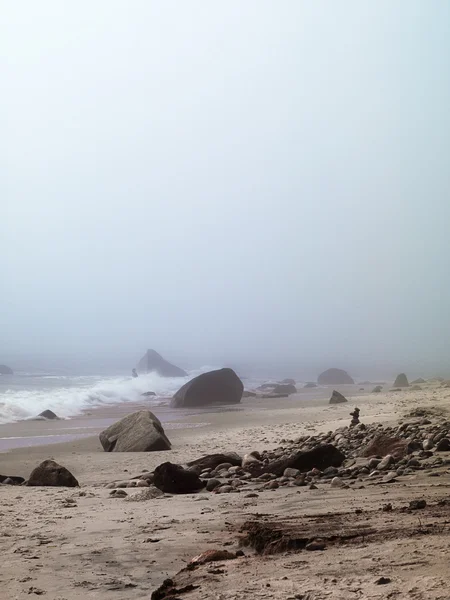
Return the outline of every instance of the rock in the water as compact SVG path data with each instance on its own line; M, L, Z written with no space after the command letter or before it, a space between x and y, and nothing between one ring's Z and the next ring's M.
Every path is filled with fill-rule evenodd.
M6 484L9 485L18 485L22 484L25 480L23 477L15 476L6 476L0 475L0 483Z
M339 392L335 390L334 389L331 397L329 401L330 404L334 404L348 402L348 400Z
M137 371L143 373L155 372L162 377L186 377L187 373L182 369L168 362L154 350L147 350L146 354L142 357L137 366Z
M392 455L397 460L404 457L407 453L408 449L408 441L405 439L394 437L390 437L384 434L379 434L368 444L361 454L361 456L367 457L374 456L379 456L384 457L388 455Z
M78 487L79 483L69 470L52 460L46 460L33 470L27 482L26 486L44 486L67 487Z
M318 383L322 385L337 385L354 384L354 381L351 377L346 371L340 369L332 368L325 371L319 375L318 379Z
M450 451L450 440L447 438L443 438L441 439L440 439L436 446L436 451Z
M203 488L205 484L198 476L195 472L184 469L181 465L173 464L169 462L165 462L157 467L154 472L154 485L165 493L179 494L190 493L197 491Z
M313 382L307 382L304 386L304 388L316 388L317 386L317 384Z
M150 411L143 410L128 415L102 432L99 437L104 450L108 452L144 452L170 450L171 445L158 418Z
M205 456L187 463L189 470L199 473L207 469L214 469L221 464L228 463L233 466L241 466L242 462L242 458L237 454L233 452L228 453L218 453Z
M188 407L205 406L217 404L235 404L240 403L243 392L243 383L232 369L226 368L201 374L188 382L179 389L173 397L170 405L175 408Z
M278 395L288 395L293 394L297 392L295 385L291 384L278 384L274 386L273 390L273 394Z
M9 367L6 365L0 365L0 375L13 375L13 370Z
M286 458L281 458L270 462L261 469L261 472L268 473L272 473L279 476L283 475L286 469L297 469L302 472L309 471L314 468L323 470L330 466L339 467L345 459L345 455L332 444L322 444L308 451L300 451Z
M49 410L45 410L37 416L48 420L59 420L59 418L53 411Z
M376 385L372 391L372 393L380 393L382 390L382 386L378 385L377 386Z
M149 397L152 396L156 396L156 393L152 391L149 391L142 393L141 396Z
M407 387L409 386L408 380L405 374L404 373L400 373L397 377L393 385L394 388L398 388Z

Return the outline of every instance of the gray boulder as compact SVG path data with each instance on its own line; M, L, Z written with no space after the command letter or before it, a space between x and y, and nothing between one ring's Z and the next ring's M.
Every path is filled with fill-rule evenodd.
M13 375L13 370L9 367L5 365L0 365L0 375Z
M171 446L170 442L166 436L160 421L151 411L143 410L128 415L101 432L99 436L103 449L107 452L144 452L170 450Z
M395 388L408 387L409 383L407 377L404 373L400 373L397 377L394 383L393 387Z
M291 384L278 384L273 387L272 393L278 395L288 395L292 394L297 393L297 390L295 385Z
M322 385L337 385L354 384L354 381L351 377L346 371L336 368L332 368L325 371L319 375L318 379L318 383Z
M182 369L174 365L167 361L159 354L155 350L149 349L141 359L137 366L137 372L144 373L154 372L163 377L186 377L187 373Z
M339 392L335 390L334 389L331 397L329 401L330 404L334 404L348 402L348 400Z
M66 487L78 487L79 483L69 470L52 460L46 460L33 470L26 484L28 486L43 486Z
M38 415L38 418L40 418L48 420L59 420L59 418L53 411L46 409L48 410L45 410Z
M201 374L188 382L179 389L173 397L171 403L171 407L180 408L207 406L217 404L235 404L240 403L243 393L244 386L242 382L233 370L228 368L221 369Z

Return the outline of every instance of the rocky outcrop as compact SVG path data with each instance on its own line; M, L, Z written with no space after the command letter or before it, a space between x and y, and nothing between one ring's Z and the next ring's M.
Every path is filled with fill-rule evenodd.
M69 470L52 460L46 460L33 470L26 484L28 486L43 486L66 487L78 487L79 483Z
M171 402L171 406L177 408L184 408L206 406L217 404L235 404L240 403L242 396L244 387L242 382L233 370L228 368L217 370L201 374L188 382L179 389L173 397Z
M408 387L409 385L408 379L404 373L400 373L397 377L393 385L394 388Z
M144 452L170 450L171 445L158 418L150 411L143 410L128 415L99 434L99 438L104 450L108 452Z
M144 373L154 372L163 377L186 377L187 373L182 369L174 365L167 361L159 354L155 350L149 349L141 359L137 366L137 372Z
M329 401L330 404L335 404L347 402L349 401L339 392L335 390L334 389L331 397Z
M154 477L153 484L159 489L166 493L175 494L182 494L195 492L203 488L205 484L194 471L184 469L181 465L173 464L169 462L165 462L157 467L154 472Z
M318 380L319 385L339 385L354 384L354 381L351 377L346 371L340 369L332 368L325 371L319 375Z
M13 375L13 370L9 367L5 365L0 365L0 375Z

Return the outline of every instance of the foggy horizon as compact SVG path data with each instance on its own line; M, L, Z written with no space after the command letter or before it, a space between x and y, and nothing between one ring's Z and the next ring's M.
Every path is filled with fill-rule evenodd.
M334 4L249 0L245 3L163 2L81 2L71 5L44 0L4 5L0 27L0 52L4 83L1 100L0 223L0 363L56 360L122 366L128 371L149 347L179 365L265 365L312 375L330 367L343 368L356 377L407 371L415 376L450 375L450 304L448 227L450 215L450 5L445 1L362 4L352 0Z

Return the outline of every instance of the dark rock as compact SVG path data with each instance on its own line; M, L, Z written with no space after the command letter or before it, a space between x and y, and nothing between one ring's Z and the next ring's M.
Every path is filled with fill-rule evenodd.
M442 452L440 451L450 451L450 440L447 438L442 438L442 440L441 438L437 444L436 449L436 451Z
M217 479L211 478L213 479L209 479L206 484L206 490L208 491L212 491L216 488L221 485L221 481Z
M332 444L322 444L311 450L297 452L286 458L281 458L270 462L262 467L260 473L272 473L281 477L287 468L297 469L302 472L307 472L314 468L323 470L330 466L339 467L345 459L345 455Z
M404 373L400 373L397 377L393 385L394 388L398 388L407 387L409 386L408 380L405 374Z
M322 385L337 385L354 384L354 381L346 371L340 369L332 368L325 371L319 375L318 379L318 383Z
M199 478L197 474L192 471L184 469L181 465L173 464L169 462L165 462L157 467L154 472L154 480L153 484L162 491L166 493L180 494L196 492L204 487L204 482Z
M304 386L304 388L316 388L317 386L317 384L313 382L307 382Z
M315 540L311 542L307 544L306 543L305 549L309 551L321 551L325 550L326 546L326 545L323 541L319 541Z
M382 386L379 385L373 388L372 393L380 393L382 390Z
M273 389L273 394L278 395L288 395L293 394L297 392L295 385L291 384L277 384Z
M99 438L104 450L108 452L144 452L166 450L170 450L171 445L158 418L150 411L143 410L128 415L119 421L115 423L99 434Z
M0 375L13 375L13 370L9 367L5 365L0 365Z
M374 456L379 456L384 457L390 454L396 461L403 457L407 454L408 444L408 440L396 437L391 437L384 434L379 434L363 449L361 456L367 457Z
M413 510L418 510L423 509L425 508L427 504L425 499L419 499L421 500L416 500L410 501L409 506L410 509Z
M46 410L42 412L37 416L49 420L59 420L59 418L53 411L49 410Z
M152 396L156 396L156 393L152 391L147 391L149 392L145 392L140 395L143 396L148 397Z
M218 466L225 463L235 466L242 466L242 458L237 454L233 452L228 453L218 453L205 456L187 463L189 470L200 473L207 469L213 470Z
M154 350L147 350L146 354L142 357L137 366L137 371L143 373L155 372L162 377L186 377L187 373L182 369L168 362Z
M381 577L375 581L375 584L378 585L383 585L391 583L391 579L386 577L382 577L384 576Z
M52 460L46 460L33 470L26 484L28 486L44 486L67 487L78 487L79 484L75 477L64 467Z
M330 404L334 404L348 402L348 400L339 392L335 390L334 389L331 397L329 401Z
M201 374L188 382L179 389L173 397L170 405L175 408L188 407L205 406L217 404L235 404L240 403L243 392L243 383L232 369L226 368Z
M23 483L24 483L25 479L23 477L15 476L6 476L0 475L0 483L11 485L19 485Z

